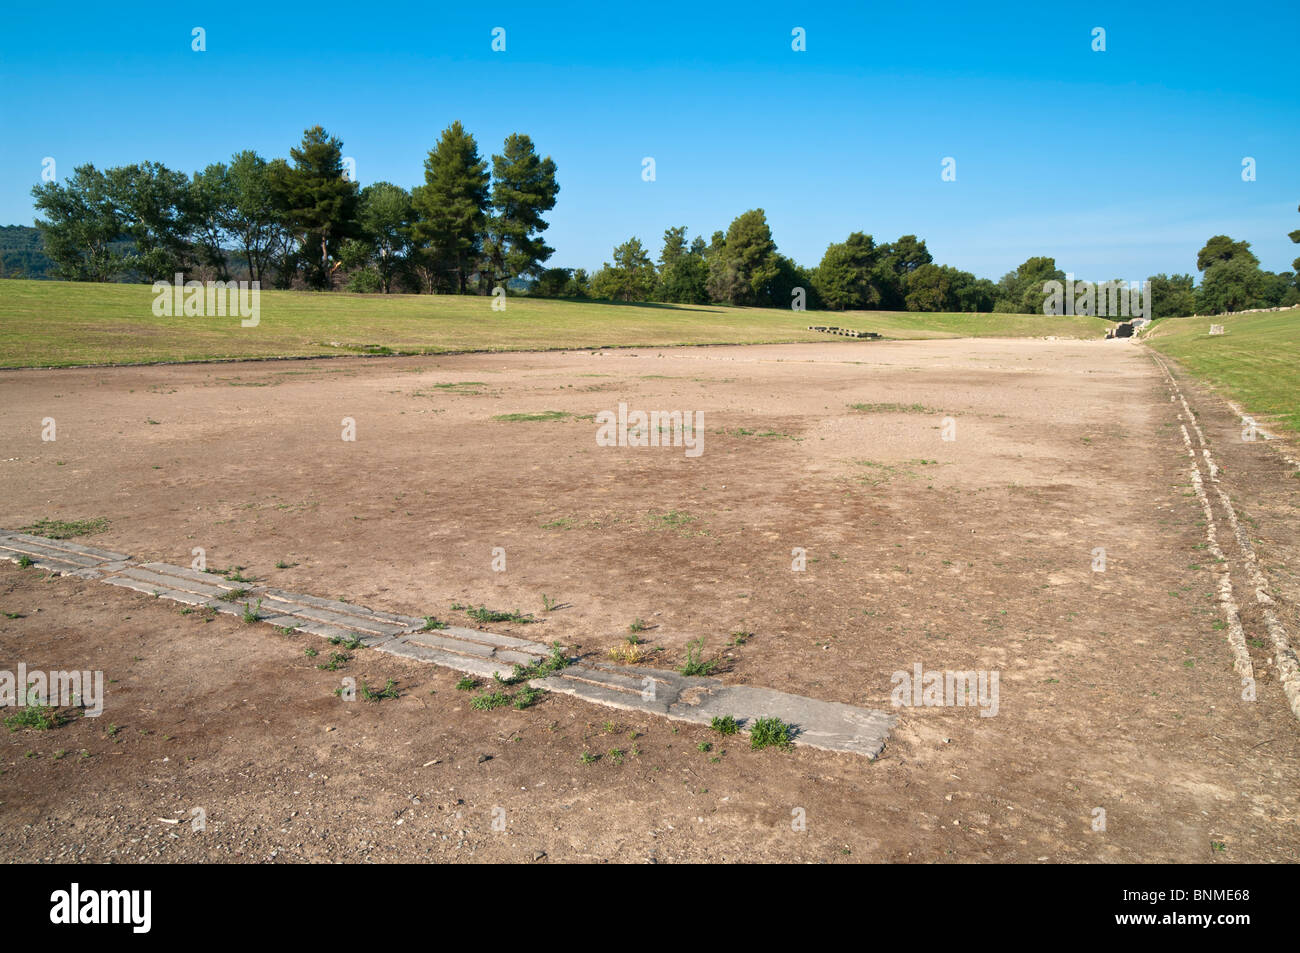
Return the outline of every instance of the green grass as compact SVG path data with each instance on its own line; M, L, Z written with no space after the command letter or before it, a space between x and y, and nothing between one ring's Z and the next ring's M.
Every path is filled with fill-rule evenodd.
M546 411L535 413L512 413L493 416L492 420L507 422L539 422L561 420L571 416L568 412L560 411Z
M850 409L865 413L906 413L929 414L938 414L942 412L918 403L907 404L893 403L855 403L849 405Z
M535 678L544 678L566 668L570 662L567 652L558 642L553 642L547 656L526 666L515 664L512 668L512 674L506 678L496 675L497 681L505 685L513 685L528 681Z
M1204 379L1238 403L1264 427L1275 426L1300 433L1300 308L1287 311L1245 315L1165 319L1155 322L1144 338L1154 349L1176 361L1189 372ZM1223 324L1226 334L1210 336L1208 332L1210 324Z
M94 518L90 519L69 521L57 520L38 520L33 524L20 528L22 532L54 539L64 539L101 533L107 529L109 522L107 518Z
M510 622L518 624L530 624L538 621L530 614L522 614L515 610L510 611L490 610L483 606L475 608L467 608L463 611L474 620L481 623L487 623Z
M794 727L774 717L757 718L750 729L751 749L759 749L767 747L774 747L782 749L788 749L793 747Z
M523 710L528 708L535 704L540 698L546 694L546 690L528 687L525 687L516 693L513 698L513 707L519 710Z
M387 678L385 688L378 690L373 689L363 680L361 687L361 693L364 700L378 703L385 699L396 699L400 697L400 692L396 687L395 681Z
M808 324L827 323L830 313L658 304L622 304L509 298L506 311L492 312L490 296L364 295L264 290L261 294L259 327L242 328L238 317L154 317L151 286L2 279L0 283L0 367L47 366L330 355L558 349L699 344L779 343L820 341L865 354L871 343L807 331ZM887 337L904 339L1004 336L1102 337L1110 322L1083 316L932 314L905 312L840 312L828 323L876 331Z
M471 700L471 707L475 710L490 710L511 704L511 696L503 691L495 690L489 693L482 693Z
M711 728L724 736L736 734L739 730L739 726L734 716L730 715L724 716L714 716L711 721Z
M47 730L58 727L64 720L63 716L52 706L35 704L26 706L18 709L16 714L4 718L5 725L12 733L22 729L37 730Z
M701 677L710 675L719 663L719 660L702 660L703 637L687 643L687 659L679 671L683 675L689 677Z
M648 513L648 519L658 528L664 528L679 529L697 521L697 517L687 513L678 511L674 509L664 513Z
M321 670L328 671L337 671L353 658L343 652L331 652L328 662L319 664L316 667Z

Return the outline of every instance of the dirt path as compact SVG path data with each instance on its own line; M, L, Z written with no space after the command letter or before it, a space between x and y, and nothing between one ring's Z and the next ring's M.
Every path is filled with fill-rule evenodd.
M347 704L332 695L340 677L304 655L308 637L274 635L223 617L209 622L136 594L0 565L0 630L0 668L99 668L110 682L106 714L45 732L4 733L0 786L0 857L283 859L659 859L1285 861L1297 855L1298 727L1255 644L1258 700L1244 703L1220 617L1177 416L1157 367L1130 342L949 341L734 348L0 373L0 526L19 528L39 519L108 518L109 529L85 542L186 566L199 546L209 561L281 587L464 621L453 603L536 613L542 623L493 627L605 657L640 617L652 666L675 668L698 637L726 679L875 708L890 706L892 672L962 669L1000 673L997 716L966 707L909 707L877 763L806 750L754 752L702 729L622 716L554 695L528 711L472 712L452 675L358 650L347 671L401 686L401 699ZM1264 445L1230 441L1241 426L1222 403L1184 381L1286 619L1295 622L1299 485ZM597 447L593 416L623 402L635 409L704 411L704 451ZM157 820L185 818L194 806L207 812L203 834ZM500 421L493 416L550 411L573 415L550 421ZM56 419L57 441L40 440L45 417ZM792 549L806 549L806 570L792 572ZM356 441L340 440L345 416L356 422ZM493 572L494 547L505 549L506 571ZM494 808L505 810L506 831L493 831ZM1247 635L1262 635L1243 603ZM543 613L543 593L564 607Z

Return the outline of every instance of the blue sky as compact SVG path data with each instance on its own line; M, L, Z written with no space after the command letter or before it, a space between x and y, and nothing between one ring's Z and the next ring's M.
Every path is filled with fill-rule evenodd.
M525 132L558 163L561 190L546 238L557 250L549 264L594 269L626 238L636 234L657 254L665 227L683 224L706 237L748 208L764 207L780 249L801 263L815 266L828 244L860 229L885 242L907 232L923 237L937 260L995 279L1031 255L1046 254L1080 278L1135 280L1156 272L1194 272L1195 251L1214 233L1249 241L1266 269L1287 271L1300 249L1285 237L1300 224L1300 85L1294 74L1300 5L1278 4L1016 4L987 9L957 4L442 4L263 4L11 4L0 38L0 224L33 222L30 192L45 156L55 157L60 178L85 161L102 167L149 159L189 172L249 147L268 157L284 155L317 122L342 139L361 182L421 183L423 158L448 123L460 118L489 156L511 131ZM207 30L207 52L191 52L191 28ZM791 29L807 30L807 52L791 51ZM942 158L956 159L956 182L940 181ZM506 52L491 52L491 30L506 28ZM1105 27L1107 52L1092 52L1092 29ZM1245 155L1257 160L1257 181L1240 178ZM640 178L645 155L656 158L656 182Z

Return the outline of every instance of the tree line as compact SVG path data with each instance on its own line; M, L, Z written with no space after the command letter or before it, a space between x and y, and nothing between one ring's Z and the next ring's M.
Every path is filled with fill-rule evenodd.
M827 310L901 310L935 312L1043 313L1046 282L1067 280L1053 257L1033 256L995 282L934 261L923 240L912 234L878 245L871 235L855 231L842 242L830 244L817 267L804 268L778 252L762 208L737 216L726 232L714 232L708 244L698 235L687 246L685 226L666 229L660 260L656 263L636 236L613 248L613 258L592 276L580 269L545 269L532 292L546 297L790 307L797 288L802 290L807 308ZM1296 271L1274 273L1262 270L1248 243L1220 235L1210 238L1197 255L1196 268L1202 275L1199 287L1191 274L1149 276L1153 318L1300 305L1300 257L1292 264ZM1291 240L1300 243L1299 230L1290 233Z
M533 277L554 251L541 239L559 190L554 160L540 157L528 135L511 134L489 164L460 122L451 124L425 158L424 184L410 190L384 181L361 188L347 170L340 141L318 125L307 130L288 158L267 159L248 149L190 176L153 161L100 170L90 164L79 166L64 183L47 182L32 189L45 250L60 277L81 281L169 280L178 272L226 281L237 275L277 288L347 289L353 291L482 292L513 279Z
M287 158L265 159L249 149L188 176L152 161L102 170L82 164L65 183L47 182L33 189L43 247L58 277L89 281L170 279L177 273L223 280L244 276L273 288L343 289L354 292L487 293L499 285L541 297L789 308L795 303L812 310L896 310L951 312L1043 313L1045 282L1065 280L1053 257L1033 256L995 282L934 261L923 240L912 234L878 245L872 235L857 231L828 247L816 267L803 267L779 251L762 208L745 211L707 241L680 225L666 229L657 262L637 236L614 247L612 259L595 272L545 266L554 251L542 239L559 190L554 160L540 157L528 135L511 134L488 164L474 139L457 120L444 130L424 161L424 183L409 190L385 181L360 188L347 168L340 141L318 126L308 129ZM1188 274L1150 276L1153 317L1222 312L1300 304L1296 273L1263 271L1247 243L1221 235L1210 238L1197 257L1200 285Z
M657 265L636 236L613 249L613 259L589 277L583 270L547 269L540 278L535 293L544 296L590 297L626 301L660 301L694 304L710 303L788 308L797 301L814 310L847 310L990 311L996 303L997 285L954 268L934 264L924 241L911 234L877 245L872 236L856 231L841 243L831 244L817 268L805 268L778 251L763 209L752 209L735 218L726 231L715 231L707 243L698 235L688 243L686 226L667 228Z

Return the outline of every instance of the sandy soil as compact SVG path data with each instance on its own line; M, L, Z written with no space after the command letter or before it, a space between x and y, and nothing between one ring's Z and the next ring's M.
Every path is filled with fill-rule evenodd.
M999 714L983 719L974 708L908 708L878 762L808 750L751 752L741 740L552 696L528 711L472 712L452 673L359 650L345 672L322 672L303 651L320 640L198 615L115 588L0 564L0 623L0 668L101 668L110 682L106 713L46 732L0 732L0 856L5 859L884 860L1290 861L1296 857L1300 730L1269 674L1267 649L1254 645L1259 700L1244 703L1212 595L1201 520L1173 407L1152 361L1132 342L963 340L284 362L0 373L0 527L19 528L40 519L109 518L109 530L82 542L187 566L200 546L211 569L229 567L283 588L463 622L455 603L536 613L539 623L491 627L603 657L642 618L652 666L678 667L691 639L721 661L722 678L871 707L889 707L892 672L973 668L1000 672ZM1183 381L1296 632L1300 484L1262 443L1244 444L1224 404ZM635 409L704 411L704 450L597 447L594 415L623 401ZM345 703L332 695L341 673L401 686L399 700ZM493 416L548 411L572 415L550 421L498 421ZM206 811L206 831L188 829L191 808ZM40 440L44 417L56 418L57 441ZM793 548L807 549L806 570L792 571ZM1096 547L1106 548L1106 572L1091 571ZM356 441L341 440L344 417L355 420ZM943 441L943 417L956 420L956 440ZM506 571L493 571L494 547L505 548ZM1095 808L1106 810L1106 831L1093 831Z

